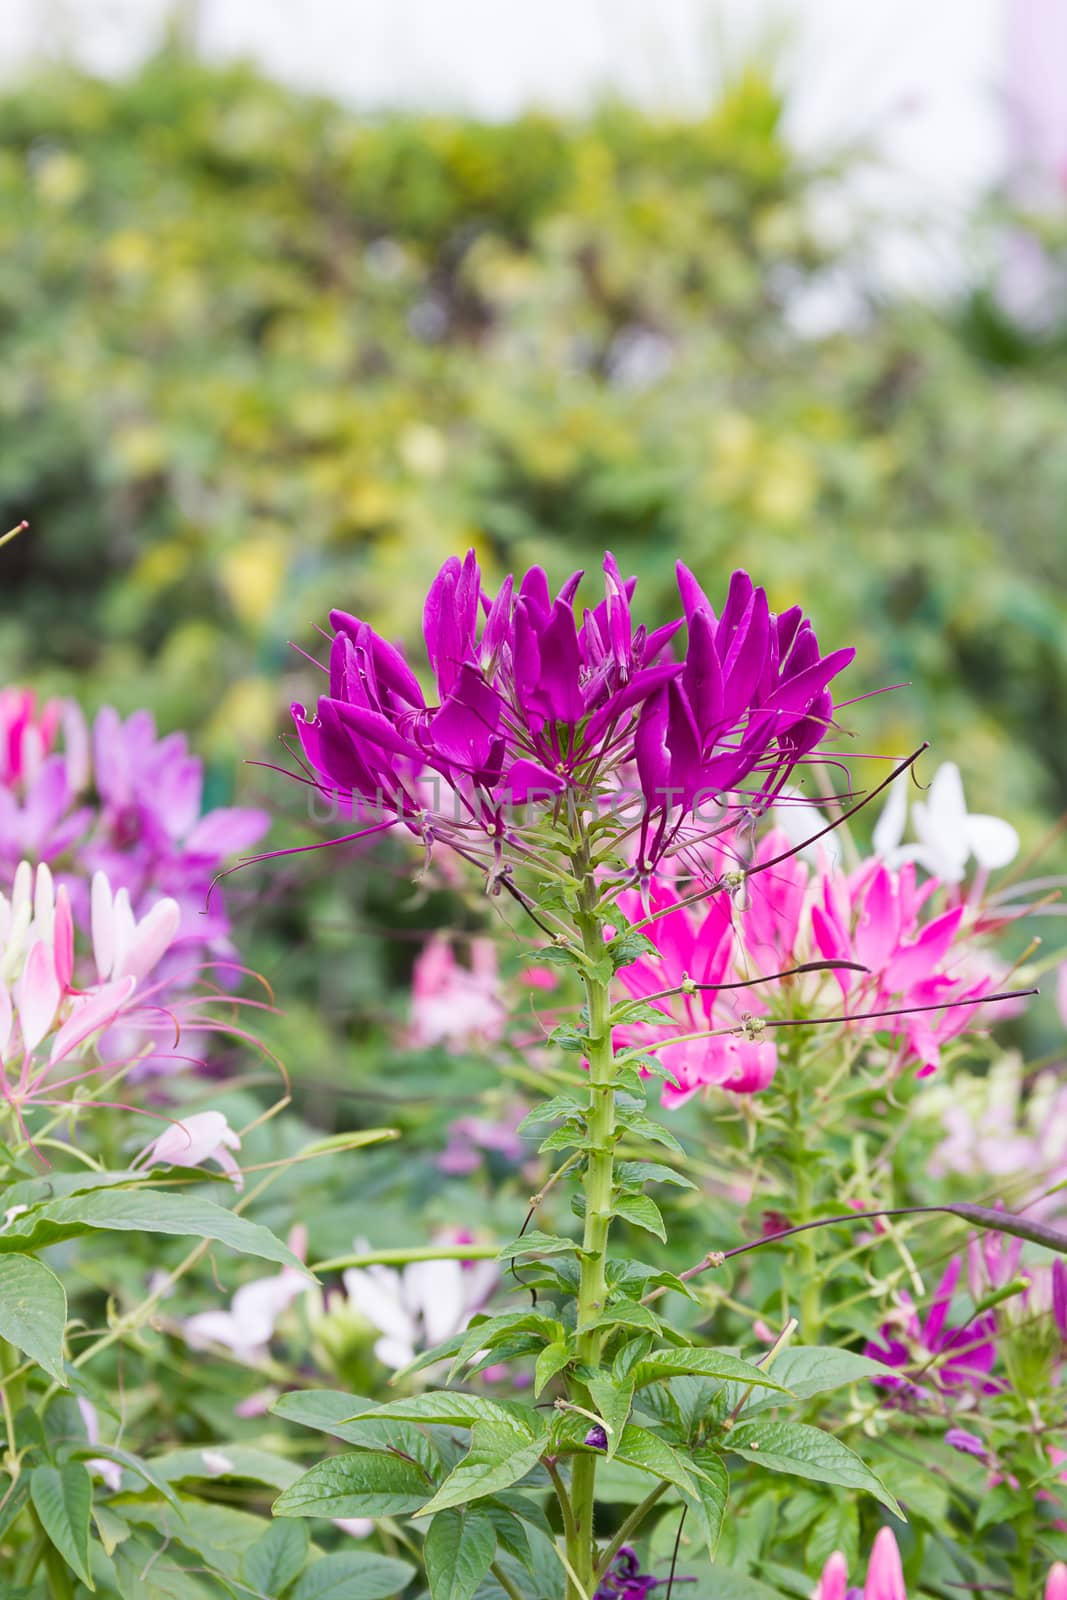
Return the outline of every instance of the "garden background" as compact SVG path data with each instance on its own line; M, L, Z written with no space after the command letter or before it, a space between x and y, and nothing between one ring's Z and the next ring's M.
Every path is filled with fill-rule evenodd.
M877 169L877 151L858 139L817 161L788 138L788 82L765 51L731 63L700 113L677 115L605 98L579 115L532 110L494 121L445 112L368 114L275 84L254 67L201 61L176 29L157 54L115 79L53 64L7 81L0 93L0 527L32 525L5 550L0 581L0 680L127 712L148 705L162 730L184 729L207 764L206 803L266 806L276 849L347 831L274 771L291 701L313 699L318 624L339 605L410 647L420 635L420 599L445 556L475 547L492 587L507 573L540 561L555 583L608 548L639 580L648 619L669 614L677 554L712 588L736 565L766 584L772 608L800 602L825 639L858 645L850 693L902 688L849 709L856 750L899 757L929 739L935 761L958 761L974 808L1012 818L1028 851L1067 808L1067 566L1062 525L1067 494L1067 195L1053 183L1036 202L1014 172L972 207L949 279L921 295L886 287L879 216L848 205L856 172ZM246 1142L247 1160L274 1161L321 1133L389 1123L404 1145L290 1169L258 1215L283 1236L295 1220L311 1232L313 1260L420 1239L470 1220L505 1239L521 1218L522 1175L490 1151L474 1180L440 1163L458 1116L508 1117L515 1089L479 1053L417 1048L408 1028L412 967L435 928L484 931L495 912L446 878L408 885L406 859L389 848L286 858L232 877L227 893L243 961L268 980L279 1008L256 1029L285 1065L294 1106ZM278 1072L237 1047L211 1055L220 1106L235 1126L278 1097ZM333 1369L360 1394L378 1382L366 1327L320 1328ZM218 1420L211 1384L181 1362L157 1429ZM1042 1058L1058 1037L1048 1002L1000 1030ZM1022 304L1013 290L1020 262L1040 289ZM701 1253L683 1223L674 1237L680 1260ZM1042 859L1050 873L1067 861L1060 841Z

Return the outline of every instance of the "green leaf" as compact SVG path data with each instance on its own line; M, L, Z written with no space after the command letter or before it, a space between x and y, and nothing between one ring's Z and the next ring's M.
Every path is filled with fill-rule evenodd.
M314 1516L330 1518L369 1517L377 1518L401 1515L415 1511L425 1500L428 1486L426 1475L417 1464L403 1457L383 1452L355 1451L319 1462L280 1495L274 1503L273 1511L276 1516Z
M671 1167L662 1163L647 1161L623 1161L615 1167L615 1177L618 1184L624 1189L637 1188L647 1182L658 1182L692 1190L698 1186L691 1180Z
M634 1386L632 1378L619 1381L605 1374L600 1374L587 1380L587 1387L594 1406L607 1427L607 1456L610 1460L616 1455L633 1404Z
M724 1351L708 1348L683 1347L651 1352L640 1364L637 1376L638 1385L666 1377L694 1374L789 1393L788 1389L779 1381L777 1372L772 1375L742 1359Z
M553 1236L534 1230L532 1230L510 1242L499 1250L497 1259L505 1260L527 1256L539 1256L568 1253L577 1253L579 1246L575 1241L561 1236Z
M842 1496L832 1501L815 1524L806 1544L806 1559L812 1571L821 1571L829 1557L836 1549L845 1555L849 1568L855 1570L859 1561L859 1519L855 1500Z
M668 1021L670 1014L665 1002L659 1006L649 1003L643 999L635 998L620 1002L611 1013L611 1026L631 1025L637 1023L647 1023L661 1027Z
M482 1319L469 1328L456 1354L448 1375L448 1382L453 1381L464 1365L483 1349L491 1348L498 1336L525 1331L542 1332L549 1343L563 1333L562 1324L535 1312L526 1310Z
M645 1194L624 1192L616 1197L612 1204L613 1213L618 1217L653 1234L665 1242L666 1238L666 1230L661 1213L653 1200Z
M154 1481L168 1484L197 1479L213 1480L219 1478L243 1479L264 1484L280 1490L290 1487L300 1476L300 1468L287 1457L252 1446L222 1443L206 1447L184 1447L166 1452L154 1457L146 1464L131 1461L131 1470L150 1470Z
M583 1054L587 1053L590 1041L588 1033L569 1022L556 1026L550 1033L547 1042L567 1052Z
M534 1397L538 1398L548 1382L563 1369L571 1358L572 1352L568 1342L561 1340L547 1345L540 1353L535 1364L534 1383Z
M243 1559L241 1573L244 1582L260 1593L271 1597L278 1596L303 1570L308 1556L310 1537L306 1522L278 1519L269 1524L263 1534L247 1551Z
M536 1415L527 1407L511 1402L498 1402L483 1396L448 1390L435 1390L385 1403L346 1419L350 1421L382 1421L389 1420L469 1426L482 1422L505 1425L517 1429L529 1439L535 1431Z
M153 1545L131 1537L118 1546L114 1553L115 1582L122 1600L215 1600L222 1585L221 1581L214 1582L210 1591L199 1581L201 1566L197 1563L190 1572L182 1565L175 1545L165 1538L162 1545ZM231 1595L234 1591L226 1584L224 1592ZM196 1562L195 1555L185 1558L192 1563Z
M658 956L659 952L647 935L640 931L628 928L618 933L607 943L605 948L615 971L634 963L646 955Z
M496 1550L497 1536L493 1520L487 1511L477 1508L453 1508L441 1511L434 1517L427 1534L423 1552L432 1600L470 1600L488 1571Z
M849 1489L862 1490L870 1494L902 1520L906 1520L897 1502L879 1477L850 1449L834 1436L819 1428L792 1422L763 1420L738 1423L723 1440L723 1447L768 1471L780 1472Z
M67 1462L62 1467L42 1466L33 1469L30 1485L32 1502L45 1533L66 1562L89 1589L95 1588L89 1566L89 1540L92 1499L92 1483L87 1467L77 1462Z
M307 1427L330 1434L358 1447L381 1451L391 1446L416 1460L432 1475L439 1464L435 1449L425 1435L412 1425L391 1420L374 1420L375 1402L334 1390L306 1390L292 1392L275 1401L271 1408L274 1414ZM361 1421L350 1420L354 1411L363 1415L363 1407L368 1415Z
M681 1455L655 1433L631 1422L624 1429L615 1453L616 1459L641 1471L669 1482L686 1494L695 1498L698 1494L696 1482Z
M93 1445L77 1446L71 1452L72 1457L86 1460L100 1457L115 1462L145 1483L156 1489L162 1498L174 1506L178 1506L178 1498L167 1482L157 1474L153 1467L139 1456L111 1443L98 1443Z
M571 1094L560 1094L531 1109L517 1125L516 1131L521 1133L536 1125L562 1117L585 1117L588 1108Z
M388 1600L408 1586L415 1574L413 1566L404 1561L367 1551L349 1551L324 1556L312 1563L285 1600Z
M589 1323L583 1325L582 1332L601 1327L624 1326L634 1327L662 1335L660 1320L650 1308L635 1301L627 1301L609 1307Z
M883 1375L889 1370L883 1364L858 1353L832 1347L788 1346L777 1355L773 1365L773 1376L786 1385L793 1396L803 1399ZM772 1396L761 1394L750 1399L745 1408L745 1415L779 1404Z
M12 1220L0 1236L0 1251L9 1252L24 1243L38 1249L90 1230L124 1231L198 1237L217 1241L238 1252L296 1268L304 1273L308 1269L267 1229L207 1200L182 1192L168 1192L137 1188L128 1190L99 1190L40 1206Z
M544 1432L531 1439L529 1433L510 1422L481 1422L474 1423L469 1451L418 1515L431 1515L449 1507L465 1505L468 1501L491 1495L516 1483L536 1466L549 1436Z
M702 1531L708 1548L710 1561L714 1562L727 1508L729 1489L728 1473L720 1456L712 1450L703 1449L693 1452L692 1463L699 1471L694 1475L697 1489L695 1496L684 1496Z
M642 1111L635 1108L618 1108L617 1121L631 1132L653 1143L657 1143L681 1155L685 1153L683 1148L673 1134Z
M59 1278L46 1266L31 1256L20 1254L0 1255L0 1336L28 1356L52 1378L65 1386L62 1346L67 1310L65 1290Z
M547 1135L538 1145L538 1153L580 1148L584 1146L587 1136L586 1126L575 1127L574 1122L568 1122Z

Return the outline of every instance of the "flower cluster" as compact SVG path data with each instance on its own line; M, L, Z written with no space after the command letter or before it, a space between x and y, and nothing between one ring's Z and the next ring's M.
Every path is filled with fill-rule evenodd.
M623 580L613 556L605 557L605 597L577 622L574 604L582 574L574 573L553 598L543 569L531 568L516 586L509 577L494 598L484 591L475 552L447 561L428 592L423 620L427 660L437 691L431 704L402 654L357 617L334 611L328 689L312 714L294 705L296 727L317 788L331 789L364 816L368 832L400 822L430 845L439 838L468 853L472 842L519 845L525 807L572 793L584 803L613 803L636 784L640 818L638 869L647 874L674 842L686 817L708 802L719 821L729 805L766 806L798 762L815 750L830 724L834 709L828 685L854 655L850 648L822 656L811 625L796 607L776 617L747 574L735 572L720 616L685 567L678 567L684 616L648 633L630 614L635 580ZM672 660L671 643L685 621L688 641L683 660Z
M21 858L48 864L68 888L75 921L87 928L91 914L86 887L94 872L103 872L115 891L124 890L138 916L162 899L172 900L180 911L176 943L186 950L206 948L216 954L228 953L226 906L217 891L207 898L212 879L225 859L257 842L270 824L266 812L242 808L219 808L202 813L203 769L181 733L159 738L150 712L141 709L123 721L111 707L102 709L89 728L76 705L55 700L38 707L31 692L11 688L0 691L0 872L12 873Z
M210 1008L215 1002L235 1003L213 985L207 994L187 985L175 996L165 972L167 956L180 932L180 908L173 898L158 899L144 916L135 916L126 889L114 890L103 873L96 873L84 893L90 908L92 961L76 928L67 881L57 885L49 866L22 862L16 870L10 895L0 894L0 1093L21 1125L23 1110L34 1105L64 1105L64 1094L103 1072L118 1076L189 1059L178 1044L181 1034L197 1035L215 1028ZM240 1175L230 1153L240 1142L218 1112L203 1112L172 1124L144 1150L138 1161L144 1168L164 1164L192 1166L213 1158L240 1187Z
M911 1064L921 1076L937 1068L942 1047L973 1023L977 1006L996 986L980 962L975 929L962 903L936 910L939 883L931 878L919 885L911 862L895 870L873 857L848 874L822 860L815 871L795 852L784 832L773 830L762 838L744 874L744 906L725 889L745 847L737 832L717 838L713 858L716 877L681 880L662 875L646 896L651 915L644 930L656 950L620 972L621 981L635 999L649 999L663 1014L663 1025L647 1020L620 1029L621 1041L659 1051L676 1084L665 1088L664 1102L671 1105L708 1085L748 1093L764 1089L775 1076L778 1049L762 1028L762 1021L783 1005L795 1014L798 995L810 1015L842 1011L848 1031L885 1034L891 1041L894 1071ZM833 970L796 974L795 969L823 960Z
M133 914L125 889L115 894L102 874L95 875L91 891L92 935L98 981L75 985L75 940L71 901L66 884L56 887L50 868L22 862L16 871L10 897L0 893L0 1087L16 1112L32 1101L40 1101L98 1069L99 1064L71 1069L57 1080L56 1069L80 1053L121 1019L128 1021L140 1005L139 1021L150 1038L160 1027L159 1011L146 1011L143 1004L152 991L144 986L177 934L180 912L175 900L162 899L139 921Z
M907 1593L899 1550L892 1529L884 1526L874 1539L863 1589L848 1586L848 1561L836 1550L827 1561L812 1600L907 1600ZM1057 1561L1048 1572L1043 1600L1067 1600L1067 1566Z
M903 1376L880 1376L874 1381L890 1390L902 1403L918 1397L927 1386L945 1394L998 1393L1002 1385L990 1377L997 1357L995 1316L987 1311L957 1326L949 1321L950 1305L963 1268L960 1257L949 1262L924 1318L920 1318L907 1292L901 1292L901 1309L895 1320L882 1326L878 1342L869 1342L865 1354L891 1368L902 1369Z

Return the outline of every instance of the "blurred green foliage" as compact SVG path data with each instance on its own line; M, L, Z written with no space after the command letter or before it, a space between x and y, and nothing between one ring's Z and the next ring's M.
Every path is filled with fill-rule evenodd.
M832 286L841 252L819 241L812 205L841 175L805 169L783 140L781 97L754 68L741 72L702 121L656 120L615 104L573 124L531 114L499 126L441 117L363 118L274 86L243 66L218 70L170 52L114 85L65 71L9 88L0 99L0 500L10 523L28 514L34 531L7 555L0 608L0 665L8 676L51 677L94 701L151 702L167 724L191 726L223 762L266 742L291 689L310 693L309 674L287 648L338 602L412 639L423 582L445 554L476 541L490 565L594 563L606 543L643 579L652 610L668 605L673 555L685 555L714 592L733 563L748 564L780 603L803 599L828 642L859 641L858 689L909 679L916 686L882 705L882 749L930 737L978 783L983 805L1031 817L1067 803L1067 755L1054 727L1067 709L1061 522L1067 464L1060 442L1067 413L1059 365L1009 361L977 304L957 323L924 308L872 304L860 331L805 338L790 316L799 296Z

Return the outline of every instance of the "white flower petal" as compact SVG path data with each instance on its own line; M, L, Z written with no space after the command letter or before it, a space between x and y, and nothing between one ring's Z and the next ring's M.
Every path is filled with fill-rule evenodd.
M1019 835L1013 826L1005 820L987 814L970 814L966 820L966 839L972 853L982 868L992 871L1007 865L1017 856L1020 845Z

